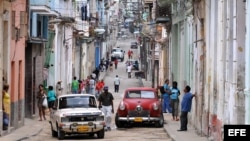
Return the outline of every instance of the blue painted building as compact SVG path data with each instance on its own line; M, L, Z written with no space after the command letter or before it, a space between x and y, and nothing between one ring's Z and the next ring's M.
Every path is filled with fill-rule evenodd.
M45 53L51 52L52 47L50 46L53 44L48 44L49 37L53 38L54 33L48 33L48 20L50 16L58 16L58 14L55 10L54 3L56 2L53 0L29 0L29 21L28 28L29 30L27 44L25 51L25 63L26 61L25 72L26 76L25 77L25 117L33 117L38 113L37 109L36 100L36 96L38 89L38 84L43 84L46 77L48 67L52 67L47 63L45 67ZM45 46L46 46L48 50L45 50Z

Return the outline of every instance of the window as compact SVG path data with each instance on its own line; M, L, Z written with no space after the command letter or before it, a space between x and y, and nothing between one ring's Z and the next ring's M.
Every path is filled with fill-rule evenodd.
M63 97L59 99L59 109L70 108L93 108L97 107L96 102L94 97L90 96L73 96L69 97Z
M154 99L155 98L155 94L154 91L147 91L133 90L135 91L131 91L127 92L126 98L139 98Z

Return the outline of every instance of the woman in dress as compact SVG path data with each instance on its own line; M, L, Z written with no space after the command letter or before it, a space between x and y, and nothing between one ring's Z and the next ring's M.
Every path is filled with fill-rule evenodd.
M44 105L43 107L43 102L46 97L46 93L45 92L44 87L41 83L39 86L39 90L37 94L38 104L37 102L38 106L40 119L39 121L43 121L42 120L43 117L45 121L46 119L45 115L45 111L46 107Z

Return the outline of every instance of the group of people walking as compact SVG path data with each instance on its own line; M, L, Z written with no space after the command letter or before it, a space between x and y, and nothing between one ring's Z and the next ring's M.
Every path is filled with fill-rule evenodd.
M179 121L178 114L179 116L179 97L181 93L178 87L178 83L175 81L173 81L172 86L171 88L169 85L169 79L167 79L162 87L160 87L160 91L162 95L162 105L163 113L171 113L172 115L172 120L177 121ZM192 98L196 95L191 93L190 92L191 88L187 85L184 89L184 95L182 99L181 106L181 110L180 121L181 125L179 130L177 131L185 131L187 130L188 116L188 112L190 112L192 103Z

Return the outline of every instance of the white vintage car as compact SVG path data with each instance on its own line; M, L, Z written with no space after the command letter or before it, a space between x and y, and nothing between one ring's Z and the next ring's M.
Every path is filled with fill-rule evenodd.
M50 116L51 120L50 120L52 136L54 137L58 137L58 139L64 139L65 135L78 134L87 134L93 137L96 133L98 138L104 138L105 133L104 128L105 126L104 115L102 111L98 109L97 102L95 96L90 94L66 94L58 97L55 103L55 105L52 112Z

